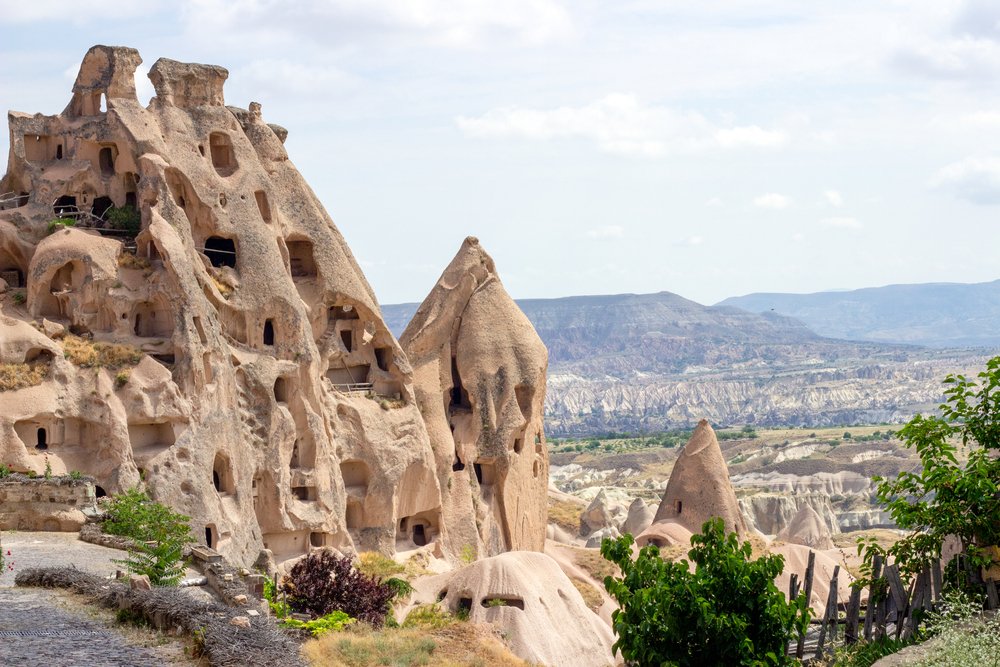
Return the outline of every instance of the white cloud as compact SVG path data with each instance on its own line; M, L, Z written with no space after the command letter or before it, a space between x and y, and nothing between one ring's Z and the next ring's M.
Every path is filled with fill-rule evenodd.
M512 137L540 140L563 138L580 138L594 141L604 152L641 157L658 157L669 153L695 151L716 148L769 147L779 145L788 138L783 132L764 130L756 126L719 128L699 113L643 104L634 94L613 93L593 103L578 107L561 107L553 109L532 109L508 107L491 110L479 117L457 116L456 123L462 132L471 137L505 138Z
M4 3L3 10L0 14L0 24L42 22L69 22L75 24L82 24L92 21L103 21L112 16L117 19L151 13L159 9L160 2L123 3L116 0L88 0L85 11L81 11L81 3L77 0L33 0L29 2L14 2Z
M801 242L805 239L805 235L803 233L797 232L792 235L791 239L795 242Z
M753 147L774 147L782 145L787 142L788 137L785 132L778 130L766 130L755 125L751 126L727 128L716 131L715 136L718 144L724 148Z
M967 114L962 117L963 122L970 125L1000 125L1000 112L992 111L978 111Z
M939 170L931 180L931 186L950 192L955 196L979 205L991 205L1000 204L1000 158L971 156L946 166Z
M843 200L842 196L839 191L833 190L827 190L823 193L828 203L835 207L839 207L843 205Z
M824 226L845 229L861 229L863 226L861 222L855 218L851 217L829 217L822 220L821 222Z
M624 236L624 227L617 225L610 225L588 230L586 233L586 237L594 239L620 238Z
M693 247L702 245L704 242L704 237L697 235L693 235L681 240L677 242L677 245Z
M706 207L713 208L717 208L722 207L725 205L722 199L718 197L713 197L706 202Z
M753 204L758 207L778 210L787 208L791 202L789 198L783 195L776 193L767 193L757 197L753 200Z
M501 40L532 44L542 44L564 39L575 33L571 13L558 0L511 0L501 3L484 0L327 0L321 2L301 2L297 0L187 0L184 6L184 16L191 31L204 37L237 33L243 40L250 31L271 43L299 44L304 37L326 44L332 39L341 45L372 34L409 35L437 45L462 48L483 46L484 42Z

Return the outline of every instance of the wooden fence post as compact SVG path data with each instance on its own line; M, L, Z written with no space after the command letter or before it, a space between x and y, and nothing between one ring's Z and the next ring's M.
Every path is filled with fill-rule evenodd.
M838 610L838 578L840 567L838 564L834 570L833 576L830 583L830 587L823 619L820 625L820 631L815 656L817 659L822 657L824 645L826 637L828 623L830 626L830 638L831 642L835 639L836 633Z
M852 586L852 590L847 609L845 621L845 644L849 645L856 643L858 639L859 619L860 612L861 588L856 586Z
M804 589L807 606L811 606L811 599L815 562L815 552L810 550L805 576ZM800 659L804 656L805 636L805 631L799 637L796 649L796 657Z
M873 585L869 586L869 595L865 613L864 624L864 638L867 642L872 639L872 628L875 618L877 609L880 605L874 600L873 589L874 591L874 583L880 579L882 568L882 559L880 555L875 555L873 560L872 577Z

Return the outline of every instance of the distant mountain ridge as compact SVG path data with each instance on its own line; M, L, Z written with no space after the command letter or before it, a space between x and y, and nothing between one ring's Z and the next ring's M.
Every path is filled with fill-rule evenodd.
M1000 280L981 283L938 283L904 284L854 290L805 294L775 293L755 293L726 299L716 305L737 307L750 312L772 312L798 319L819 335L841 339L914 344L940 348L969 347L1000 347Z
M813 332L800 321L768 310L759 314L726 305L705 306L668 292L518 300L550 351L546 428L552 434L590 434L610 430L646 431L691 425L704 416L716 423L813 426L903 421L919 410L933 409L942 399L940 379L949 372L970 372L983 364L982 352L937 351L911 346L825 338ZM403 332L418 304L382 305L383 318L395 333Z

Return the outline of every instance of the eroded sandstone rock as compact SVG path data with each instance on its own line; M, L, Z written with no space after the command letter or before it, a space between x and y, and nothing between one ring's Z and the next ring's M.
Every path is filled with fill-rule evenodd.
M283 145L286 131L264 121L258 103L245 110L224 106L225 68L160 59L149 70L157 94L146 108L136 98L133 75L141 60L134 48L95 46L85 56L67 108L56 116L10 112L11 146L7 173L0 183L0 276L10 288L4 297L0 349L5 364L42 361L50 366L41 384L0 393L0 460L20 470L42 471L46 453L56 474L76 469L94 476L102 493L113 493L144 481L154 497L191 516L195 535L233 561L250 566L265 547L279 564L322 547L392 552L444 537L441 488L455 456L448 454L447 471L438 466L417 403L408 359L382 320L375 296L337 228L289 159ZM531 448L541 427L545 348L506 347L493 331L513 315L486 271L470 294L460 333L458 364L476 406L490 406L461 424L464 460L482 471L478 486L495 485L496 493L479 492L483 533L493 552L516 546L541 547L545 511L523 503L536 483L544 489L547 462ZM126 343L144 353L139 363L125 373L77 366L64 358L67 330L87 342ZM138 230L113 229L108 212L137 213ZM523 449L526 463L507 454L519 429ZM471 509L456 534L476 535ZM58 218L74 220L74 228L48 224ZM485 345L501 350L481 360ZM450 512L460 494L448 494Z
M453 554L472 547L478 555L493 555L509 550L543 550L547 513L548 455L544 440L543 423L547 352L530 322L503 288L493 262L475 238L467 238L400 338L413 369L416 400L425 419L437 462L437 479L443 495L442 517L449 530L444 543Z

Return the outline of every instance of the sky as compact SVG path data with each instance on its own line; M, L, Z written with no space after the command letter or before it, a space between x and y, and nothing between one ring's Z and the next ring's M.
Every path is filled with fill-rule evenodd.
M288 0L36 0L5 3L0 15L0 109L55 114L65 108L80 61L90 46L103 43L137 47L142 55L139 91L143 103L154 93L144 73L160 57L227 67L226 102L238 106L261 102L265 120L288 127L287 150L343 233L382 303L422 300L467 235L476 235L495 260L507 290L517 298L670 291L706 304L756 291L803 292L917 282L976 282L1000 279L1000 3L978 1L624 0L327 0L312 2ZM8 135L1 134L0 151L8 152Z

